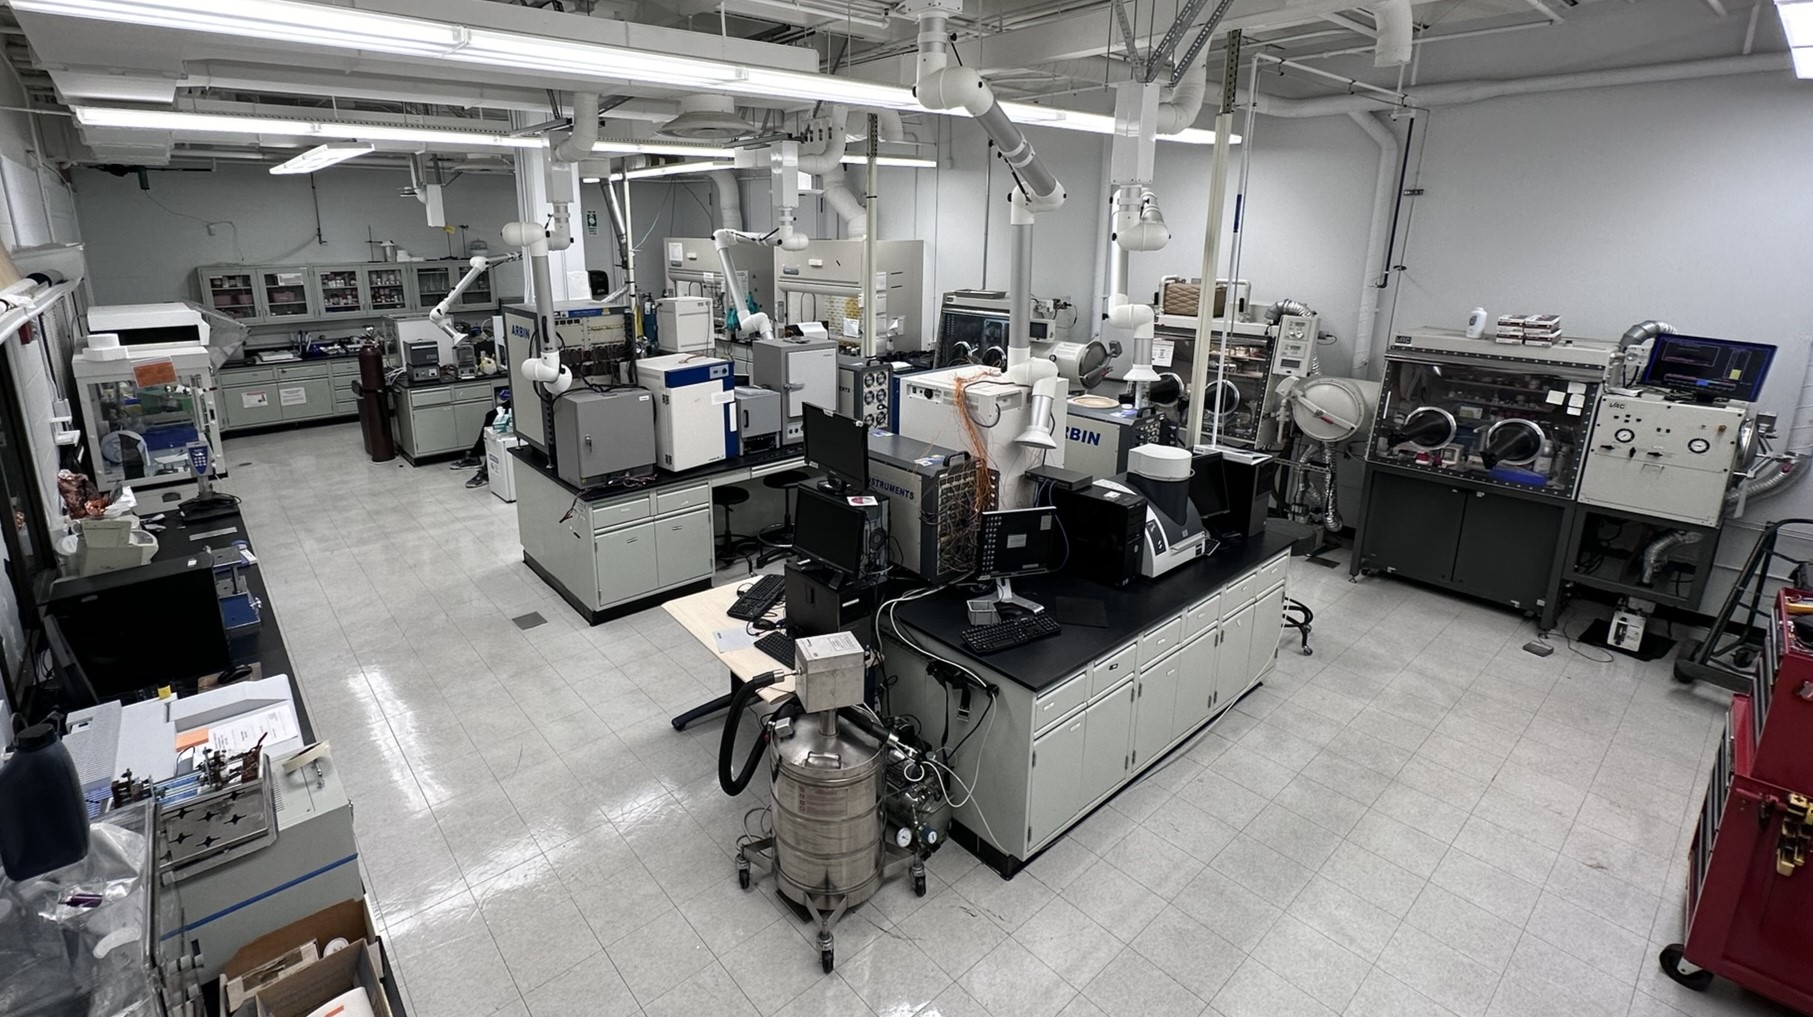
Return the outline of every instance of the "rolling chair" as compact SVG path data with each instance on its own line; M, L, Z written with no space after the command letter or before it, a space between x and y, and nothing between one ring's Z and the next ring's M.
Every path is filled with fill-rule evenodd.
M725 485L712 489L712 501L715 508L722 508L724 516L724 529L719 533L716 543L716 561L721 567L748 553L742 549L756 540L748 536L736 534L733 529L732 516L733 507L747 502L751 496L749 491L733 485Z

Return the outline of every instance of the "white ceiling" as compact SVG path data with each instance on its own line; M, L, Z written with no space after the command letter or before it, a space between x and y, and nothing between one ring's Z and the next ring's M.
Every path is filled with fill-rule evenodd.
M1288 57L1299 66L1264 73L1261 91L1295 97L1340 93L1343 77L1380 85L1514 77L1718 56L1783 48L1779 27L1766 0L1753 29L1750 0L1434 0L1414 6L1419 42L1413 64L1401 70L1372 67L1370 16L1346 0L1237 0L1220 25L1245 31L1246 52ZM6 50L39 104L134 100L155 106L214 99L317 107L316 116L361 109L397 117L439 114L497 131L550 118L549 90L566 91L576 83L555 72L492 72L475 80L471 69L388 55L347 53L168 29L157 29L41 15L21 15ZM910 82L914 23L885 17L883 0L725 0L722 21L717 0L567 0L537 10L504 0L356 0L356 4L565 38L626 39L629 45L802 70L824 70L899 83ZM984 70L1004 96L1035 97L1078 108L1104 109L1103 81L1130 75L1112 0L972 0L952 23L964 62ZM138 132L88 130L70 155L80 161L161 163L182 156L187 139ZM643 136L678 109L672 91L627 83L604 91L628 100L607 114L606 135ZM1173 23L1188 0L1127 0L1126 9L1143 56ZM741 99L751 119L775 118L802 104ZM1219 34L1202 59L1218 75L1226 57ZM194 139L215 151L236 139ZM1206 1L1192 24L1205 21L1216 4Z

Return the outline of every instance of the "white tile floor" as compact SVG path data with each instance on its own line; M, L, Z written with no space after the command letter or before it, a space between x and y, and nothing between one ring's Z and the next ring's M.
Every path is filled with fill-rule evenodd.
M521 564L513 509L446 468L369 464L349 425L229 440L228 459L307 698L353 793L368 886L416 1017L821 1014L1167 1017L1425 1017L1666 1017L1779 1012L1725 984L1696 996L1662 977L1653 957L1678 935L1685 845L1725 710L1722 696L1672 685L1663 664L1596 663L1562 645L1545 660L1520 651L1532 629L1519 618L1389 581L1348 584L1345 574L1296 561L1292 592L1318 611L1312 658L1285 649L1276 671L1196 748L1125 793L1007 883L956 848L935 855L926 899L895 883L840 926L838 972L822 976L802 926L763 893L736 891L730 852L749 801L726 799L715 781L716 723L677 735L667 717L721 690L711 659L657 609L590 629ZM522 633L508 619L533 610L549 623Z

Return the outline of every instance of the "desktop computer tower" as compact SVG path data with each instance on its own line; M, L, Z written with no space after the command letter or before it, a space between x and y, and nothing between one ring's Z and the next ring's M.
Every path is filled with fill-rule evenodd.
M868 439L870 487L889 499L889 527L894 564L931 583L946 582L973 569L976 531L979 513L994 506L977 504L977 462L972 455L890 434L872 433Z
M1142 495L1099 485L1073 490L1054 489L1051 498L1068 544L1068 572L1113 587L1124 587L1140 575L1148 508L1147 499Z
M805 560L795 559L785 563L784 572L787 627L795 638L845 631L851 632L867 647L875 647L874 618L882 584L858 582L838 570Z

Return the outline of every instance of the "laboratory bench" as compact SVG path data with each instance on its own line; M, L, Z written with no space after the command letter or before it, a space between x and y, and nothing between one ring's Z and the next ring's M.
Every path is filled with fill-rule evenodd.
M357 417L357 399L350 384L358 379L359 367L357 357L334 357L265 364L230 362L217 370L217 399L222 433L288 424Z
M804 465L799 446L753 452L678 473L658 472L641 485L579 489L563 481L542 454L524 445L510 451L515 457L516 508L524 562L592 624L709 586L715 567L715 533L712 488L746 482Z
M388 385L388 399L397 449L406 461L416 466L421 461L469 450L480 438L486 415L495 407L499 390L509 387L508 375L500 373L491 376L459 380L413 381L402 375Z
M972 655L960 638L968 620L965 591L955 589L897 605L881 632L892 683L887 704L890 714L915 716L928 743L954 745L974 733L976 743L959 753L952 766L973 778L974 795L956 811L952 836L1008 878L1064 833L1212 722L1258 684L1274 662L1282 632L1288 564L1302 529L1274 520L1266 532L1154 579L1117 589L1060 574L1014 579L1014 593L1041 604L1065 622L1060 633L987 657ZM965 667L995 689L993 695L975 690L962 710L955 694L930 673L928 657L900 643L902 634L913 643ZM1104 624L1096 627L1074 621L1078 600L1100 602Z

